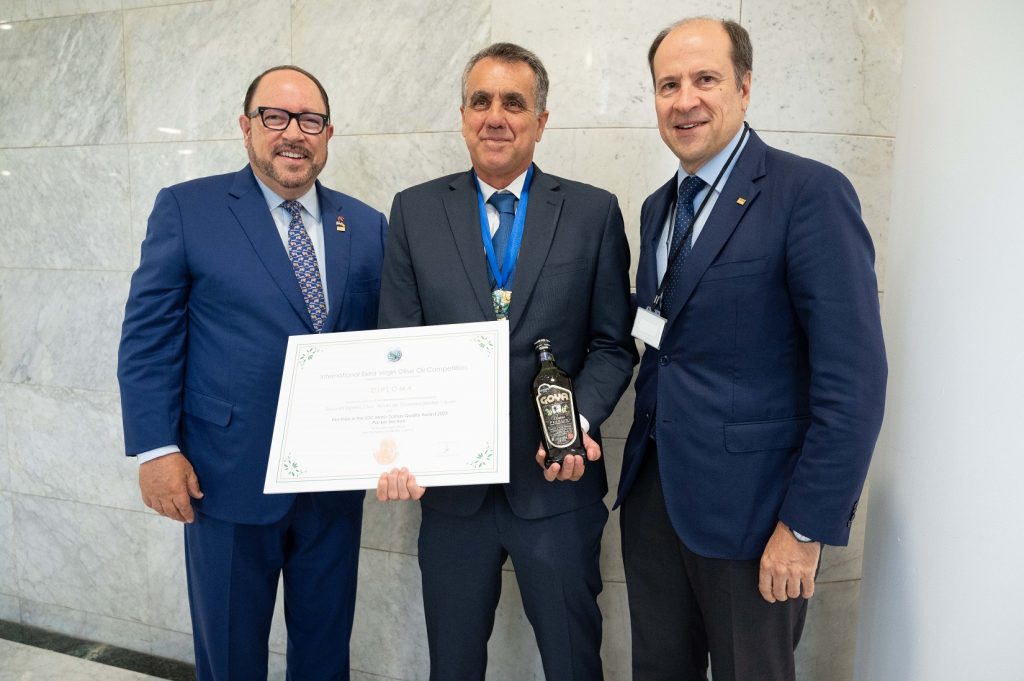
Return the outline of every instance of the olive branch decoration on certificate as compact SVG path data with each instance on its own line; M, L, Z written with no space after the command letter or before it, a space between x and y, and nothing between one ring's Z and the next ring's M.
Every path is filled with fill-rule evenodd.
M300 349L297 359L300 368L304 368L307 363L309 362L320 352L321 348L317 346L307 346Z
M468 464L471 468L478 469L482 469L491 468L493 463L494 451L490 444L488 443L483 450L477 453L476 455Z
M290 477L296 478L306 472L301 467L292 457L290 452L282 463L282 471Z
M472 340L490 356L493 352L494 346L493 340L489 337L485 335L480 335L473 338Z

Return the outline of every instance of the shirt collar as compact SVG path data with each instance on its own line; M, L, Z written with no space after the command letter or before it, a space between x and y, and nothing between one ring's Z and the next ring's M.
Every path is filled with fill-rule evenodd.
M728 159L730 154L742 135L745 127L741 125L739 130L725 147L693 174L700 178L709 186L713 184ZM688 175L680 164L677 173L677 189ZM720 192L726 182L731 171L731 167L723 175L716 192ZM733 159L731 166L735 166L740 154L738 153ZM749 135L744 142L744 148L749 139Z
M493 194L499 191L507 191L511 193L519 200L521 196L525 182L525 178L529 168L511 182L508 186L501 190L492 187L481 179L476 174L476 178L485 204Z
M320 222L320 210L315 183L310 189L296 200L302 205L302 207L316 222ZM280 207L282 203L287 200L281 197L272 190L265 184L254 174L256 180L266 201L268 206L271 211Z

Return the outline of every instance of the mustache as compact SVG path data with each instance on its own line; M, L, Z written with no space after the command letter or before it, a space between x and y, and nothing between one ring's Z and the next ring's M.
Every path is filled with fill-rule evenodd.
M275 154L286 152L300 154L308 156L310 153L308 149L304 145L286 144L277 145L273 150Z

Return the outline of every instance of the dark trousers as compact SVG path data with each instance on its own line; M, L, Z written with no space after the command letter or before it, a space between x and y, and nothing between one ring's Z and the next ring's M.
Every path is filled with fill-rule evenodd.
M600 654L602 620L596 599L602 588L599 564L600 541L608 512L602 500L582 509L531 521L514 515L501 488L493 487L478 512L468 517L454 516L423 506L419 550L430 661L430 681L483 681L487 665L487 643L493 628L496 608L501 594L502 566L508 557L512 560L526 616L533 627L547 681L599 681L603 678Z
M298 494L294 506L282 520L269 525L244 525L218 520L197 512L195 522L185 526L186 562L195 651L197 681L250 681L268 678L268 642L279 579L283 572L285 615L288 636L287 657L289 681L347 681L349 677L349 641L353 622L363 495L355 493L349 513L321 513L309 494Z
M706 681L709 657L714 681L793 681L795 677L794 651L802 634L808 600L801 598L771 604L763 600L758 590L759 560L725 560L702 557L687 549L672 527L664 502L655 445L652 440L631 491L621 507L620 519L623 555L632 631L633 681Z

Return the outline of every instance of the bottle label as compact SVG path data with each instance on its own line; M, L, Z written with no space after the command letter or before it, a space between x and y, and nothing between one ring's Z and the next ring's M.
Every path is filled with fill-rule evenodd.
M570 446L577 438L575 412L572 392L565 388L545 383L539 386L535 399L540 413L544 436L549 446L562 448Z

